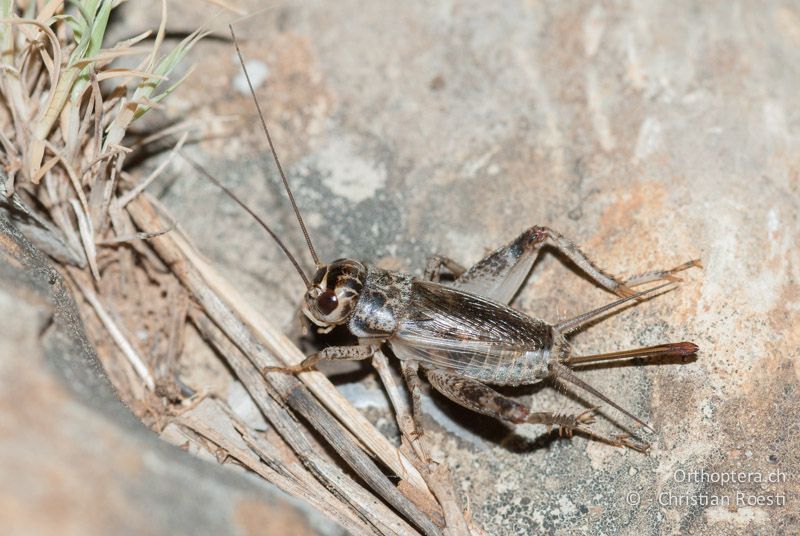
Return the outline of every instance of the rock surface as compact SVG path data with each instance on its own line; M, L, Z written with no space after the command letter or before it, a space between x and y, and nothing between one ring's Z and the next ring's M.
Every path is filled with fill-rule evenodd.
M695 341L702 349L696 361L682 364L598 368L581 373L585 379L655 426L650 457L582 439L556 440L536 427L509 428L455 407L437 395L428 401L430 441L453 468L459 489L490 534L794 533L800 526L798 423L800 238L800 116L796 95L800 82L800 10L791 2L740 3L648 2L614 5L583 2L467 2L357 3L279 5L237 25L247 59L267 74L258 90L283 159L323 259L351 256L419 274L428 253L443 252L468 265L534 223L551 226L582 245L604 268L629 274L700 258L706 269L687 272L680 290L614 316L574 338L577 349L589 353L681 340ZM205 249L273 320L291 325L302 287L277 249L245 215L208 185L182 177L164 197L192 234L204 237ZM235 138L202 144L209 167L239 191L302 252L302 242L264 146L249 97L237 83L238 68L229 45L208 42L191 83L181 90L184 103L211 102L217 114L244 114ZM612 299L552 255L545 253L516 302L517 308L549 320L571 316ZM536 407L573 411L595 402L586 395L583 405L548 387L511 391ZM733 472L749 474L745 482L720 482ZM594 426L609 433L619 430L603 419ZM630 423L610 409L606 414L622 425ZM717 497L731 505L702 504Z
M706 269L688 272L680 290L621 313L574 337L575 346L587 354L686 339L701 345L697 361L682 364L595 368L581 373L586 380L655 426L650 457L583 439L559 440L535 427L511 428L459 409L435 394L426 400L429 443L448 464L476 519L491 534L791 534L800 529L800 460L798 440L800 309L800 147L797 90L800 85L800 10L794 2L641 2L617 5L583 2L341 3L276 4L237 24L245 55L263 80L258 90L281 155L322 258L351 256L419 274L428 254L442 252L467 265L533 224L547 224L573 239L611 272L634 273L701 257ZM196 50L197 71L166 106L172 117L199 119L220 136L194 148L214 173L239 192L301 252L303 244L267 153L230 44L210 40ZM207 253L277 323L292 327L302 286L279 251L241 211L186 169L178 181L161 184L160 194ZM551 321L576 314L612 299L550 253L544 255L514 304L522 310ZM596 402L589 396L577 401L548 386L508 391L538 408L573 412ZM364 382L342 386L379 424L392 421L380 398ZM125 4L124 36L155 27L158 10ZM170 18L176 29L192 30L211 15L176 4ZM619 430L603 418L594 426L608 434ZM610 409L605 415L624 426L628 421ZM227 520L233 504L220 499Z

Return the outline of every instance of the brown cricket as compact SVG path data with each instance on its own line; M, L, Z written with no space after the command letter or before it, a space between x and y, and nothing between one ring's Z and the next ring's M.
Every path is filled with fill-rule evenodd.
M227 188L189 158L193 166L247 211L277 243L301 277L307 289L301 306L304 313L323 333L343 324L358 340L358 345L328 347L292 367L272 367L263 372L299 372L312 367L321 360L359 360L371 357L376 349L387 343L399 361L412 396L414 420L418 434L422 432L419 369L423 370L433 388L465 408L514 424L531 423L555 426L569 435L576 431L618 446L646 450L648 444L634 440L626 433L607 438L586 427L594 420L595 407L576 415L535 411L489 387L531 384L546 379L564 380L578 386L652 431L647 424L578 377L571 367L596 362L643 357L680 357L695 354L699 347L687 341L601 354L576 356L566 337L615 307L675 288L676 273L701 264L695 259L670 269L646 272L623 280L600 269L577 245L548 227L533 226L468 269L447 257L435 255L428 262L422 278L383 269L352 259L339 259L327 264L319 260L281 165L255 93L250 86L268 144L315 265L315 272L309 278L295 257L269 226ZM532 268L538 253L544 244L556 248L597 284L620 296L619 300L554 325L508 306ZM668 281L637 293L632 288L656 281ZM234 39L247 81L251 84L238 47ZM440 278L446 270L453 280L445 283Z

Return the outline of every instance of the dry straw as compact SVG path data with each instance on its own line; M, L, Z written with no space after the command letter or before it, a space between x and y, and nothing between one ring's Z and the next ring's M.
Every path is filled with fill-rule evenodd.
M293 376L280 373L260 374L264 366L296 364L305 356L255 310L196 251L169 213L144 190L167 168L188 137L179 127L165 133L177 138L172 152L145 178L124 167L127 157L150 140L130 140L129 126L170 94L186 76L174 80L176 68L205 32L197 30L166 52L167 10L163 1L160 28L109 46L103 42L111 12L121 1L108 0L19 2L0 0L0 145L0 203L32 241L56 261L77 292L87 330L108 375L122 399L145 423L172 441L250 470L292 495L301 497L354 534L480 534L466 516L451 486L445 465L432 463L412 431L404 392L396 382L382 354L374 362L397 412L402 435L400 448L387 441L318 371ZM208 356L232 383L243 385L247 403L257 408L268 426L258 426L230 407L229 399L183 386L177 372L190 358L184 347L189 333L198 333L206 343ZM141 58L133 68L117 67L115 61L121 58Z

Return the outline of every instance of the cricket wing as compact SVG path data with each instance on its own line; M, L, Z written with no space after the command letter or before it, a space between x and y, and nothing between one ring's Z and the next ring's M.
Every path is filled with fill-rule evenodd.
M484 369L512 363L533 352L541 352L543 348L549 348L552 338L550 326L542 321L523 314L503 304L470 293L432 282L413 281L407 311L390 343L400 359L413 359L433 367L453 369Z
M495 369L504 364L508 364L524 357L526 351L522 349L511 349L489 344L478 345L473 343L448 345L445 341L428 339L402 339L395 337L389 341L391 347L397 357L402 360L413 360L418 362L425 368L431 368L463 371L475 375Z
M536 257L532 254L518 262L511 263L502 270L490 271L479 271L480 266L476 269L471 269L450 284L453 288L486 296L506 304L510 302L521 286L533 266Z

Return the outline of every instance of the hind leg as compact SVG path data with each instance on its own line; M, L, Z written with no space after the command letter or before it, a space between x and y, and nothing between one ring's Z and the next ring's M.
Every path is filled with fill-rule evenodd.
M658 280L675 280L674 274L694 266L701 266L699 260L692 260L668 270L659 270L646 272L624 280L603 270L582 251L577 245L554 230L544 227L532 227L533 233L538 239L551 245L567 257L595 282L620 296L625 297L635 294L631 287Z
M570 436L576 431L615 446L623 446L642 451L647 450L647 445L634 442L624 435L609 437L598 434L587 427L594 421L594 408L575 415L546 412L533 412L526 406L501 394L480 382L440 370L427 370L427 378L435 389L454 402L470 410L501 420L517 424L527 423L557 426L560 432Z
M442 265L447 266L457 278L451 285L507 304L517 292L531 269L542 246L548 244L554 247L568 258L591 279L605 288L621 296L625 297L633 294L631 287L658 280L675 280L674 274L694 266L700 266L699 261L693 260L671 269L646 272L624 280L603 270L585 253L579 247L559 233L547 227L534 226L521 233L516 239L492 252L460 275L447 264L453 262L437 255L429 264L432 276L438 278L438 272Z

